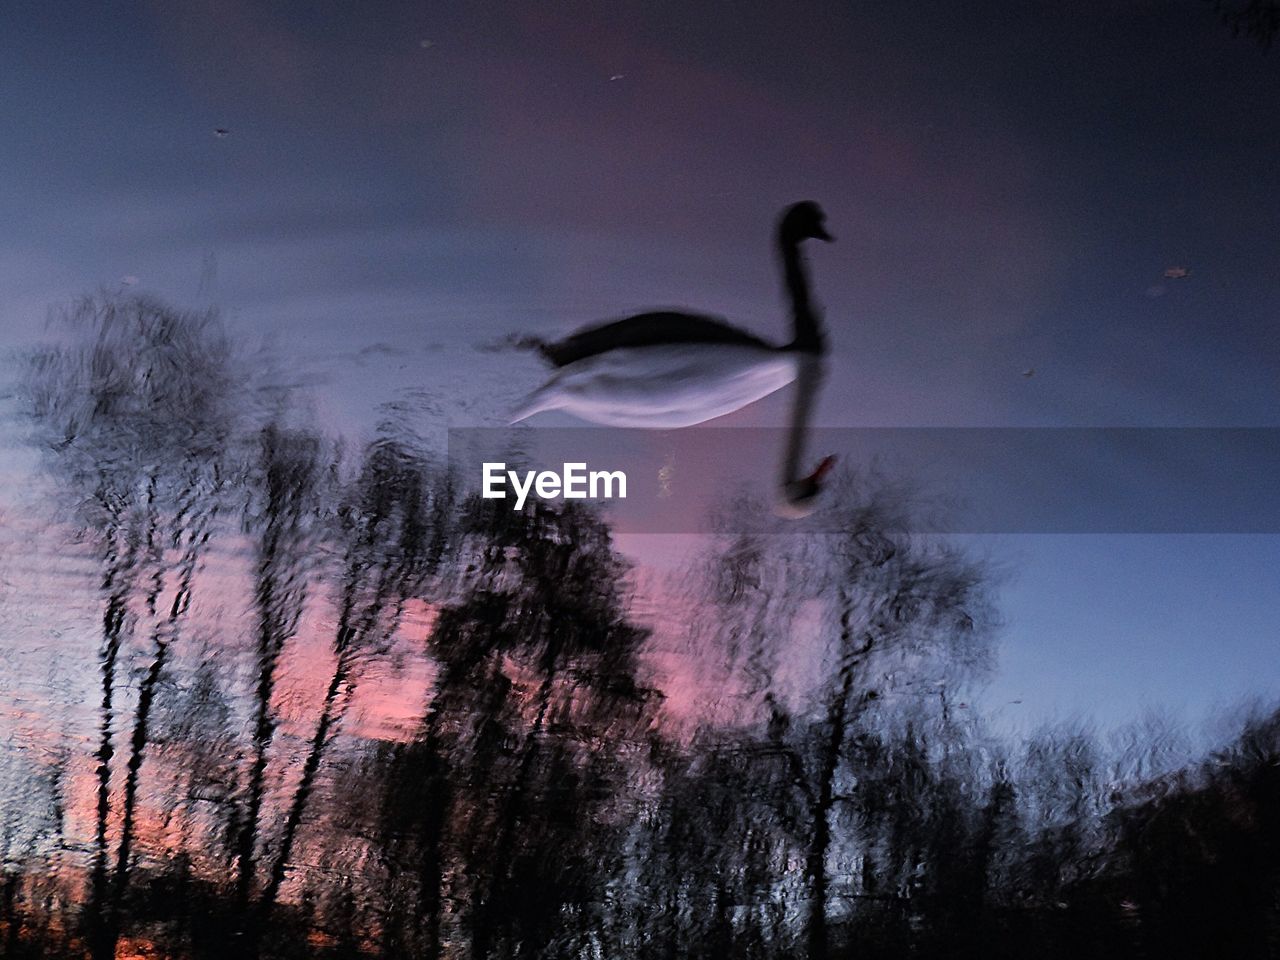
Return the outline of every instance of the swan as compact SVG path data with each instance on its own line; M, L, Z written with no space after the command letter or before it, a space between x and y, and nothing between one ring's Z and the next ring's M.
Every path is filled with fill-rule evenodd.
M810 301L807 268L801 249L806 240L832 241L822 209L813 201L802 201L784 209L775 234L792 312L793 337L789 342L776 346L713 315L665 310L640 314L581 330L555 343L529 338L520 343L536 348L556 370L549 380L531 395L512 420L518 422L545 410L563 410L589 422L618 427L679 428L694 425L735 411L790 384L797 384L781 479L779 512L792 518L810 513L822 482L835 460L828 456L807 476L799 476L810 410L822 379L826 341L818 311Z

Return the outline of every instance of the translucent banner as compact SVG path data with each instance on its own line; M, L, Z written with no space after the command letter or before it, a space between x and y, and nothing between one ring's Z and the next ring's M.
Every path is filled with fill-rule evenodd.
M810 430L796 455L787 430L701 427L669 431L518 427L451 430L449 464L464 489L524 509L539 500L597 503L616 531L632 533L689 533L716 530L846 530L854 513L880 503L885 524L907 531L941 533L1280 533L1280 428L838 428ZM818 470L804 520L783 521L775 508ZM818 467L831 456L836 468L824 473Z

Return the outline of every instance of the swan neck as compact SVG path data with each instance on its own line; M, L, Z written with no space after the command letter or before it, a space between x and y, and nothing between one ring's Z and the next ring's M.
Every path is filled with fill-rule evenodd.
M800 475L812 406L822 379L822 360L816 355L803 353L796 356L797 374L794 383L794 399L782 466L781 486L784 497L791 485L803 479Z
M819 353L823 351L825 344L819 315L810 298L808 271L799 241L780 236L779 241L784 271L784 278L792 313L793 339L789 345L790 349L811 353Z

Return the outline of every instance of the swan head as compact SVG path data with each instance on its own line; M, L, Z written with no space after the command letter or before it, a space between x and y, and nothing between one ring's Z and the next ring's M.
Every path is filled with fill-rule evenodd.
M814 471L806 477L785 483L782 489L782 496L776 507L776 512L779 516L789 519L801 519L811 514L816 507L825 477L830 473L836 462L836 456L826 456Z
M790 206L784 212L779 225L779 237L783 242L798 243L808 239L816 239L829 242L834 239L827 231L825 225L826 215L819 205L812 201L801 201Z

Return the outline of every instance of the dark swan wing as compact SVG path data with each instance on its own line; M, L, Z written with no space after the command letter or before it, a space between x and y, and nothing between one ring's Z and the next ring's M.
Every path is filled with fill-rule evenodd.
M636 315L579 331L560 341L539 345L540 352L555 366L562 367L581 359L601 354L613 349L683 343L717 343L747 345L769 349L775 348L765 341L714 316L671 311L660 311Z

